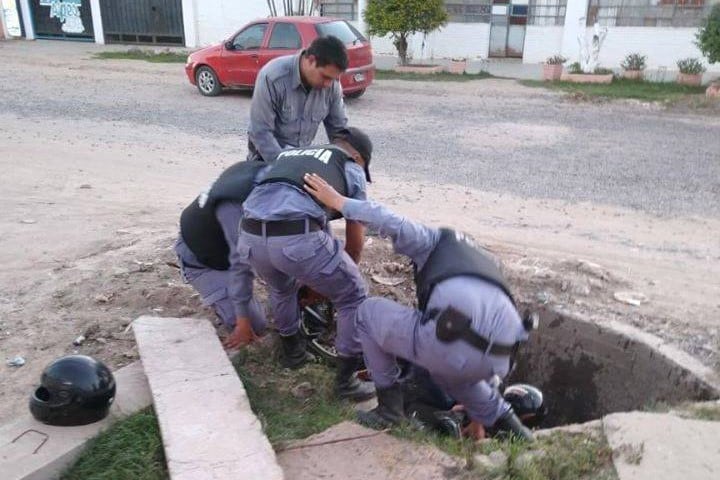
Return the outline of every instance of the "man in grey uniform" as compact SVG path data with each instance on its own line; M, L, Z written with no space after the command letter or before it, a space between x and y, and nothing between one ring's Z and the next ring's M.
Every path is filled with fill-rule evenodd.
M351 198L365 200L372 146L368 136L357 128L349 128L330 145L316 146L310 149L286 150L280 153L261 183L252 192L243 205L244 213L237 250L240 255L268 285L275 322L281 337L281 365L290 368L301 367L308 359L304 339L299 331L300 314L297 295L299 285L306 285L332 302L337 311L337 333L335 343L339 358L335 389L340 397L359 401L375 396L372 383L359 381L355 372L361 362L361 349L355 329L356 308L367 297L367 287L357 266L364 241L364 229L358 222L347 221L345 252L340 241L329 233L327 222L339 216L338 212L323 208L303 190L303 178L306 173L317 173Z
M234 248L237 242L239 224L243 214L242 204L269 166L265 162L239 162L227 169L181 213L180 233L175 245L175 251L178 256L183 279L199 292L205 305L213 308L216 314L232 332L223 342L225 347L234 348L250 342L255 336L263 333L266 328L266 319L262 308L252 297L252 284L254 277L251 267L240 258Z
M377 387L378 408L358 415L361 422L374 428L383 428L401 422L404 417L402 389L398 382L400 371L397 361L399 357L425 368L440 388L465 407L471 421L466 430L467 434L476 438L484 437L484 427L499 427L531 440L532 434L520 421L499 392L487 383L495 375L504 378L511 370L512 359L520 343L526 341L531 327L521 319L504 278L492 258L463 235L449 229L434 229L410 221L373 202L344 198L319 176L307 175L305 188L321 203L342 213L347 220L358 221L392 239L395 252L409 256L414 264L419 308L415 309L383 298L368 298L358 309L357 324L366 364Z
M309 47L296 55L280 57L271 61L261 69L257 77L252 99L248 132L248 160L273 161L283 148L308 146L314 141L320 122L324 123L328 138L332 141L335 136L347 126L347 122L340 83L338 79L348 66L347 52L343 43L334 36L316 38Z

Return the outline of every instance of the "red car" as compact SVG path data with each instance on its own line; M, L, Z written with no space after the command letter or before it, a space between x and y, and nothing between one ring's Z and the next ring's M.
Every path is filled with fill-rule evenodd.
M372 82L375 74L371 46L368 40L348 22L326 17L272 17L250 23L222 43L204 48L189 55L185 68L190 83L196 85L201 94L207 96L219 95L223 87L253 87L259 70L268 62L276 57L293 54L306 47L318 36L333 35L345 43L348 51L349 67L340 78L345 96L359 97Z

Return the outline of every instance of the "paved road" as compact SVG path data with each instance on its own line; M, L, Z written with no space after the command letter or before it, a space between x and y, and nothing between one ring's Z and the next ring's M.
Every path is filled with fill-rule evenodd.
M352 124L365 127L376 142L374 169L404 178L456 184L529 198L550 198L577 202L584 201L628 207L665 216L694 215L720 218L720 117L669 113L641 105L577 103L542 89L525 88L510 80L489 80L460 83L380 81L361 99L347 102ZM81 118L102 122L125 122L145 126L171 126L183 132L234 144L231 153L244 157L250 93L237 91L212 99L202 97L185 80L182 65L152 64L146 62L93 60L92 52L108 48L96 45L48 41L26 42L0 42L0 85L0 113L68 122Z

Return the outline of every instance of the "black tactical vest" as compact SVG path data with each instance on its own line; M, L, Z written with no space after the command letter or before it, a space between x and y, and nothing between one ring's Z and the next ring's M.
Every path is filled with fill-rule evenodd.
M215 215L215 206L222 201L231 201L244 202L251 192L254 186L254 181L260 169L268 165L261 161L243 161L235 164L224 171L211 185L208 190L202 193L187 207L183 210L180 220L180 229L182 237L189 248L203 265L216 270L227 270L229 266L229 249L222 228Z
M353 160L341 149L333 145L322 145L311 148L302 148L282 151L276 158L270 171L261 183L263 184L277 182L289 183L304 191L304 174L314 173L321 177L343 196L347 195L347 184L345 174L345 163ZM325 210L329 220L340 218L341 214L321 205Z
M480 247L476 245L464 235L451 229L441 229L440 239L430 255L422 270L415 272L415 279L419 309L424 312L435 285L447 279L458 276L473 276L489 282L502 289L514 304L516 304L503 275L490 254Z

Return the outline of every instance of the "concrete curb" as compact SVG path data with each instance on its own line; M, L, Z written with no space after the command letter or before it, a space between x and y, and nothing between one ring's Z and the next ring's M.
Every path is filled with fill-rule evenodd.
M173 480L228 479L238 480L247 479L282 480L284 475L271 444L263 432L261 423L252 410L244 387L221 345L213 327L207 320L192 318L166 318L143 316L134 321L132 326L151 390L162 437L169 474Z

